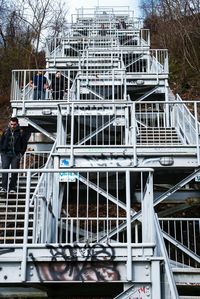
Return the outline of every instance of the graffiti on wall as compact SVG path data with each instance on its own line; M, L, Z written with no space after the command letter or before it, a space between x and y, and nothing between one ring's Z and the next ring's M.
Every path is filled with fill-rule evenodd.
M113 157L105 155L101 153L98 157L91 155L90 156L89 160L88 157L83 155L81 158L76 158L76 163L81 167L130 167L134 166L134 162L132 156L127 157L121 156L115 156ZM69 167L69 160L65 158L60 160L60 166L63 167ZM93 151L93 149L88 149L88 152ZM95 151L98 151L97 147L96 149L95 147Z
M56 261L57 257L61 257L63 260L68 261L77 261L77 260L79 256L85 260L83 261L92 260L90 261L110 260L108 261L114 260L115 256L115 252L113 247L112 247L108 244L96 243L92 245L91 245L87 243L83 246L81 246L76 243L72 244L74 245L65 244L67 245L61 245L55 246L48 244L47 243L46 248L50 250L50 253L52 257L52 261Z
M151 293L150 286L148 285L149 286L140 285L136 284L138 285L134 285L131 289L131 290L126 291L128 292L126 295L124 294L123 298L128 299L147 299L152 297L150 297Z
M114 262L115 257L115 253L114 249L110 246L106 244L102 244L98 243L92 245L86 244L84 246L80 246L74 242L73 246L68 244L55 246L48 244L47 243L46 247L49 251L51 259L50 262L40 262L36 259L32 253L29 255L35 266L39 280L41 281L119 281L121 277L120 276L120 271L116 262Z

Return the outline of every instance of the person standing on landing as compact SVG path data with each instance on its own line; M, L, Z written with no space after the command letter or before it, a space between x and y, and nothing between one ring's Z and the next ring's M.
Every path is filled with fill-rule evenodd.
M48 89L48 85L47 78L42 74L44 73L40 70L33 76L33 80L31 80L29 84L33 89L33 100L45 100L45 95L47 87Z
M12 170L13 169L19 169L20 164L20 160L22 156L25 152L27 147L27 138L23 130L20 128L19 123L17 117L12 117L9 122L8 126L3 132L0 139L0 148L2 164L2 168L5 169L9 169L11 165ZM9 185L9 190L11 193L15 193L17 189L17 173L12 173L11 178ZM2 173L2 187L0 190L1 193L6 192L8 187L8 173Z
M63 76L59 70L55 75L52 76L52 78L51 82L50 87L52 94L53 99L56 100L63 100L65 89L66 91L66 85L67 85Z

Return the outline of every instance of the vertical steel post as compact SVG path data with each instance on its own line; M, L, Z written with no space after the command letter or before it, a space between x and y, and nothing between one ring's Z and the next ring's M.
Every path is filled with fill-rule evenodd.
M23 246L22 256L21 269L21 278L22 282L25 282L26 280L27 260L27 251L28 237L29 219L29 206L30 196L31 176L31 172L29 171L27 172L26 191L26 195L25 212L24 227Z
M129 116L129 106L126 106L125 109L125 145L126 147L129 143L130 145L130 134L129 136L130 131Z
M24 116L25 112L25 103L26 91L26 87L25 89L26 85L26 73L27 73L25 69L24 73L23 88L23 102L22 113ZM20 84L20 83L21 82L17 83ZM20 86L19 87L20 89Z
M197 102L194 102L194 108L195 124L196 139L196 143L197 157L197 162L199 166L200 164L200 155L199 140L199 128L198 115L197 106Z
M159 72L160 62L158 59L158 51L156 48L155 52L156 54L155 58L156 56L156 69L157 81L157 85L159 83L159 79L158 76Z
M67 84L67 100L69 103L70 99L70 95L71 97L70 92L70 70L68 70L67 73L67 79L68 77ZM74 85L74 80L73 83ZM75 78L74 79L75 81Z
M61 133L61 129L62 117L61 109L60 105L58 105L57 120L57 142L58 146L61 145L62 145L62 141L63 137Z
M57 242L58 238L58 221L60 214L60 208L61 206L59 202L59 186L60 188L59 175L61 174L57 173L52 173L53 177L53 181L52 196L52 207L53 213L55 216L55 223L54 228L52 233L53 235L52 242ZM59 168L59 159L60 158L56 157L54 159L54 168Z
M126 173L126 212L127 230L127 279L128 281L132 281L132 257L131 234L131 203L130 184L130 171L127 170Z
M137 132L136 115L136 106L135 108L136 103L134 102L133 101L131 108L132 106L131 113L131 123L132 137L133 153L133 158L134 166L138 165L137 164L137 138L136 134Z
M126 77L126 73L124 69L123 71L123 75L124 81L123 79L124 87L124 91L123 98L126 102L127 98L127 88Z
M54 38L54 51L53 49L54 53L54 67L56 64L56 38Z
M70 148L70 161L69 165L72 166L74 165L74 151L73 153L74 149L73 147L74 145L74 103L72 103L71 118L71 133Z
M150 171L149 174L146 184L146 188L142 202L142 242L145 243L151 243L155 242L155 238L154 219L153 198L153 175Z
M169 93L168 91L169 87L168 82L169 81L165 80L165 101L166 105L165 103L166 107L165 105L166 117L166 126L169 127L170 127L170 115L169 108L170 108L168 104L167 104L169 101Z
M160 266L160 262L159 260L157 261L152 261L151 266L151 274L152 290L151 294L152 298L161 299L161 279Z
M112 101L116 100L115 99L114 93L115 89L115 77L114 79L115 75L115 71L116 70L112 69Z

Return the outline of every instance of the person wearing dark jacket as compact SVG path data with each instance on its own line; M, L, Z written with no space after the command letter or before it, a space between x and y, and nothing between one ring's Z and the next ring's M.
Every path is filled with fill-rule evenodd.
M33 100L45 100L45 93L48 87L48 85L47 78L44 76L42 71L40 70L33 76L33 80L31 80L29 84L33 89Z
M24 132L20 127L18 121L17 117L12 117L9 122L8 126L3 132L0 139L0 147L2 166L3 169L9 169L11 165L12 170L13 169L19 169L20 164L20 160L22 156L25 152L27 147L27 138ZM9 185L9 190L11 193L15 193L17 189L17 173L12 173L11 178ZM1 194L2 193L6 192L8 187L8 173L2 173L2 187L0 190Z
M65 80L62 74L58 71L55 75L52 76L52 78L51 82L50 87L52 94L53 99L56 100L62 100L63 98L66 87Z

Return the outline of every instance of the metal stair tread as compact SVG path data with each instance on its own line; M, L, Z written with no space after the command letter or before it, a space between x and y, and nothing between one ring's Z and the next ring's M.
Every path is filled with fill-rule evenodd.
M1 237L0 235L0 240L9 240L13 241L13 244L15 240L19 240L23 241L23 237L22 236L18 236L14 235L16 236L7 236ZM33 236L30 236L29 234L28 239L31 240L32 240ZM1 243L3 244L6 242Z
M1 230L5 232L10 231L15 231L16 234L18 231L24 231L24 227L19 227L21 226L17 227L16 226L12 227L6 227L6 229L2 227L1 229L0 227L0 232ZM31 226L27 229L30 231L34 230L33 229L33 227Z
M195 296L189 295L191 296L179 296L179 299L200 299L200 296Z
M2 222L6 220L13 220L10 218L13 218L13 216L16 216L15 220L16 219L19 219L17 216L21 216L20 217L20 220L21 219L25 219L21 217L25 215L25 212L17 211L14 212L8 212L6 217L5 215L5 218L1 217L0 220L0 222ZM31 214L30 212L30 216L32 216L34 215L33 211ZM29 219L33 219L34 218L30 217Z
M5 204L3 205L5 206L0 205L0 208L9 208L7 209L16 207L20 208L24 208L25 207L25 203L24 205L20 204L11 204L11 205L7 203Z
M1 219L0 221L0 225L7 223L14 223L12 222L16 223L19 223L24 222L25 218L17 219L11 219L5 218L7 219ZM33 222L33 218L32 217L28 220L31 222Z
M176 132L162 131L152 131L154 132L150 131L140 131L139 133L143 135L159 135L157 136L161 135L166 136L166 135L171 136L177 136L177 133Z

